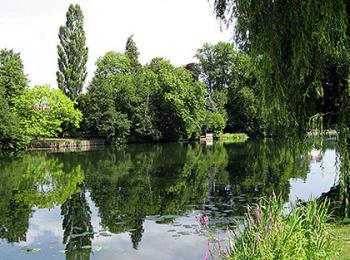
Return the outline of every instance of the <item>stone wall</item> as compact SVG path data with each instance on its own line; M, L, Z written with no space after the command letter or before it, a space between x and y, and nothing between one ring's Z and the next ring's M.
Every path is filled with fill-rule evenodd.
M30 143L29 148L29 150L38 149L43 149L64 150L88 150L97 147L105 146L105 140L103 139L92 139L88 140L72 139L61 139L63 140L55 139L52 140L48 139L37 139L39 140L34 140Z

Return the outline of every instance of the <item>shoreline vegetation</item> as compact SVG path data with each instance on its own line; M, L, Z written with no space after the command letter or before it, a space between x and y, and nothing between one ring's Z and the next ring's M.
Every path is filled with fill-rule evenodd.
M297 135L318 135L323 132L316 130L334 126L337 130L325 131L325 136L337 136L339 167L339 202L344 204L346 213L350 211L350 148L350 96L349 92L350 58L349 1L317 1L305 0L302 4L291 1L269 1L256 4L243 0L214 0L214 10L219 20L228 25L233 21L235 28L235 43L219 42L215 44L205 44L195 52L196 62L176 66L162 57L155 57L146 64L140 64L138 49L132 35L127 38L125 48L122 52L110 50L97 59L93 79L87 84L86 93L83 89L87 75L88 50L84 28L84 16L80 6L71 4L67 10L66 21L59 29L57 89L46 86L37 86L30 88L20 54L10 49L0 50L0 151L13 151L26 149L30 143L44 147L91 147L90 141L78 139L84 137L97 137L107 144L175 142L198 140L203 133L213 133L221 143L244 142L250 137L283 137ZM285 214L282 202L277 197L248 209L246 217L246 228L232 240L229 251L222 248L219 240L215 244L219 258L239 259L329 259L334 251L326 203L313 201L293 207L289 214ZM350 227L335 224L332 231L340 238L338 257L343 257L349 249L347 238ZM204 218L199 221L201 225L208 226L208 219Z
M90 148L101 147L107 146L105 140L100 138L83 139L77 138L38 138L30 141L29 146L28 144L27 150L63 150L67 151L82 150L89 150ZM250 138L245 134L239 133L235 134L231 133L224 133L226 134L221 134L217 136L214 140L214 142L223 143L238 143L247 141ZM201 141L197 139L191 141Z
M320 202L316 200L309 201L304 203L298 202L294 204L285 204L281 198L274 195L268 199L262 198L258 203L251 207L247 204L245 216L241 222L237 222L236 226L227 228L226 233L221 237L215 235L211 227L210 220L207 216L199 216L195 218L199 227L199 232L208 237L208 248L203 259L228 259L226 260L260 259L350 259L349 250L350 252L350 221L345 219L340 221L335 219L330 212L329 203L326 201Z
M20 54L10 49L0 50L0 151L13 151L26 149L32 140L40 138L56 138L87 139L91 137L104 139L108 145L118 145L122 143L150 143L181 142L199 139L202 134L212 133L224 143L231 142L244 141L246 137L224 133L244 133L248 136L273 136L276 132L270 126L269 118L261 97L262 93L257 81L257 69L254 59L244 52L239 50L230 42L219 42L215 44L205 44L194 53L195 61L178 67L162 57L155 57L146 64L141 64L139 60L139 51L132 35L128 37L123 51L108 51L97 59L94 75L90 82L86 84L86 91L83 91L87 74L86 64L88 59L88 50L84 28L84 16L80 6L71 4L67 11L65 24L58 29L59 44L57 48L58 58L57 89L47 85L30 87Z
M243 133L223 133L218 135L218 142L223 143L235 143L246 142L249 138L249 136Z
M39 138L31 141L28 146L27 150L62 150L69 151L80 150L78 151L93 149L97 147L104 147L105 145L105 140L103 139L84 139L62 138Z

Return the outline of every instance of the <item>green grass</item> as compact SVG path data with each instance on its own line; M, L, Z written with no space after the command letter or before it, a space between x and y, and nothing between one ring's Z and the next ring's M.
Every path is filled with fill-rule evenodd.
M350 224L346 222L342 222L342 223L333 224L331 227L330 231L334 238L332 242L332 248L333 246L335 253L336 251L334 259L338 260L350 260Z
M219 140L219 142L227 143L231 143L244 142L249 138L246 134L242 133L223 133L218 136Z

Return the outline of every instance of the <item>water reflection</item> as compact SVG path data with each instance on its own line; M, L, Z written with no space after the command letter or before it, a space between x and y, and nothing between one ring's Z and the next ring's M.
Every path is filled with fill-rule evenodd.
M85 197L85 193L82 191L72 195L70 198L65 201L61 207L61 214L63 217L63 222L62 227L64 231L63 242L66 245L65 248L67 259L89 259L91 252L92 240L94 236L93 228L91 222L91 212L88 204Z
M306 180L310 169L310 160L313 149L318 149L322 155L325 149L334 149L334 144L325 143L305 142L301 143L294 140L266 141L251 141L245 144L217 145L208 148L196 144L132 145L121 150L105 149L107 150L73 153L28 153L19 158L11 159L1 159L0 164L0 212L0 238L4 239L0 246L0 258L10 250L7 244L12 243L18 247L25 245L43 245L45 237L38 237L32 244L25 243L27 231L31 228L29 223L40 217L41 211L33 215L33 209L53 209L44 216L62 222L62 236L59 245L51 250L43 250L35 255L35 259L48 257L61 259L64 254L56 254L62 249L67 259L94 259L101 255L112 257L120 246L125 252L125 257L134 258L146 258L150 251L160 253L166 258L161 244L166 241L174 241L169 246L175 250L169 258L186 258L201 257L205 244L198 246L204 240L197 235L193 216L200 213L209 215L213 223L218 226L232 224L235 218L242 216L246 203L252 203L262 196L268 196L274 191L288 200L291 193L293 180ZM28 257L18 250L10 256L17 259ZM110 246L110 250L101 250L107 248L99 244L102 239ZM130 248L126 250L124 240L128 236ZM60 211L61 219L52 212ZM188 253L189 244L194 252Z
M0 180L0 237L5 239L10 243L25 241L28 227L28 221L32 214L32 207L45 208L51 208L65 202L67 198L78 191L77 185L84 180L84 175L79 165L75 167L69 172L63 171L63 163L56 159L50 159L45 156L40 156L27 154L16 160L4 160L0 161L0 167L1 171Z

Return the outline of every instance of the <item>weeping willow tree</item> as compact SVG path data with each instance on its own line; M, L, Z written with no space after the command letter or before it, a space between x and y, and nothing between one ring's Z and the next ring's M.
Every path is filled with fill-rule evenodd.
M292 132L305 133L310 129L310 125L323 125L328 122L336 125L339 133L338 149L340 159L339 196L347 216L350 208L350 150L349 141L350 109L349 80L350 54L349 50L350 22L350 1L344 0L259 0L213 0L214 8L217 17L225 24L234 26L234 40L239 49L250 54L257 64L257 77L266 107L268 123L271 132L278 135L286 135Z
M264 0L260 1L248 0L214 0L214 6L217 17L227 25L234 24L235 40L237 47L249 53L256 61L258 69L257 73L260 86L264 94L264 98L268 103L268 115L271 130L275 133L282 134L292 129L306 131L311 120L317 120L325 116L329 120L338 120L344 98L348 98L349 54L349 38L350 2L345 0L302 0L298 1L290 0Z

